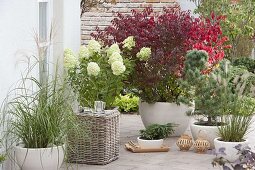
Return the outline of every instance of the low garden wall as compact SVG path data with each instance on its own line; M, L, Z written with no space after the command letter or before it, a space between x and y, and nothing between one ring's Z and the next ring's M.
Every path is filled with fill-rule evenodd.
M81 18L81 44L87 44L88 40L90 40L91 39L90 34L95 31L96 26L97 26L101 29L103 29L107 26L109 26L112 19L113 19L116 12L119 12L123 14L130 14L131 9L142 10L147 7L151 7L156 11L160 11L165 7L174 7L179 8L179 4L174 0L117 0L115 5L110 3L100 5L98 8L92 9L88 12L85 12Z

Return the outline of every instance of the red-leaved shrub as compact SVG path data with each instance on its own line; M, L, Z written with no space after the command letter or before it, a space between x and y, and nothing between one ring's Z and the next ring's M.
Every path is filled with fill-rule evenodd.
M154 13L152 8L147 8L141 12L132 9L132 15L125 15L118 13L116 18L112 19L112 25L101 31L98 29L91 35L96 39L101 41L106 45L110 45L116 42L120 43L129 36L134 36L136 42L136 46L129 55L133 59L136 61L135 71L130 78L130 83L142 93L148 93L141 97L148 102L163 101L176 102L180 94L183 93L182 89L179 89L179 85L176 79L182 76L184 57L186 55L187 51L195 48L207 51L210 57L210 64L215 64L224 57L224 44L227 38L222 36L222 32L220 26L220 22L225 18L221 16L215 16L212 14L211 18L196 18L192 17L189 11L181 11L174 8L164 8L161 14L157 13ZM150 47L152 51L151 58L146 62L137 60L135 54L143 47ZM163 98L161 93L166 93L172 95L172 98L169 100L164 97ZM165 87L170 79L171 85Z

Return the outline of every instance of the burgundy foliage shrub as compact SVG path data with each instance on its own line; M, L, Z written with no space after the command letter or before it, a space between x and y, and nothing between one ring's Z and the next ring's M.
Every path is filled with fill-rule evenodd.
M164 89L165 92L173 95L173 100L170 102L176 102L176 100L182 91L178 90L179 86L177 81L175 81L177 78L182 76L183 61L187 51L195 48L204 50L208 52L210 56L210 60L212 64L220 60L224 57L223 45L227 38L222 36L222 34L219 22L225 18L212 15L212 19L196 18L192 17L189 11L184 11L176 10L176 8L164 8L161 14L157 13L154 13L152 8L146 8L144 11L140 12L133 10L131 15L125 15L118 13L116 18L112 19L112 25L101 31L98 29L91 35L96 39L101 41L106 45L110 45L116 42L120 43L129 36L135 36L136 46L129 55L129 56L136 61L136 65L134 73L130 78L130 83L134 85L135 88L156 98L156 100L165 101L165 100L158 91L164 86L164 82L167 83L171 80L170 88ZM135 54L143 47L150 47L152 51L151 58L146 62L137 60Z

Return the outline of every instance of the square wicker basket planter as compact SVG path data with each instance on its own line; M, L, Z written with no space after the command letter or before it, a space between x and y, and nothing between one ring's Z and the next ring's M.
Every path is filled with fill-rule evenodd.
M76 133L77 132L70 133L68 136L68 142L69 142L68 146L67 158L68 162L75 163L87 164L104 165L109 163L119 158L120 136L120 125L119 120L120 114L118 110L106 110L104 114L95 114L91 113L87 114L82 113L77 115L77 119L84 131Z

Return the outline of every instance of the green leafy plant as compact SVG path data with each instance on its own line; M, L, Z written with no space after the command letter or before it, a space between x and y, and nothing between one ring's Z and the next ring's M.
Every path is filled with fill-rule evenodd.
M108 107L112 106L116 97L120 94L121 90L123 90L124 82L127 78L131 71L133 67L132 61L126 58L122 57L123 54L120 50L118 44L114 44L109 47L101 47L100 43L92 39L87 46L82 46L79 53L79 59L75 56L71 50L67 49L65 51L65 66L67 70L69 82L74 91L78 96L78 100L80 105L84 107L94 107L94 101L104 101ZM128 51L128 49L130 44L127 42L123 42L123 47L126 43L127 48L124 49ZM131 49L132 47L132 41L131 43Z
M66 136L68 131L72 128L76 127L75 115L73 113L71 104L70 95L67 91L66 85L60 78L57 74L55 76L51 77L51 81L48 81L46 85L42 85L36 78L32 77L23 77L18 84L20 84L14 89L13 89L9 95L10 101L9 99L5 107L5 111L6 117L13 117L13 119L6 120L8 128L7 135L12 135L14 142L19 142L21 141L25 148L45 148L53 146L58 146L63 145L66 141Z
M129 93L130 94L122 95L121 95L115 99L114 103L114 107L115 106L119 107L119 110L123 112L137 112L138 110L138 105L139 99L138 97L134 95Z
M253 97L254 95L254 74L247 71L246 69L232 66L228 60L222 60L219 64L215 65L210 65L208 61L208 56L205 51L197 50L192 50L187 54L184 69L185 75L183 83L187 86L190 86L194 93L195 108L194 112L189 112L188 115L201 115L207 118L207 120L198 122L199 124L204 125L215 125L222 124L218 120L223 114L229 110L229 105L232 101L236 100L236 95L241 95Z
M174 133L174 127L177 126L171 123L169 123L165 125L153 124L149 126L144 130L140 130L140 138L146 140L155 140L164 139L168 137L172 134Z
M220 140L227 142L241 142L244 140L244 136L248 133L252 122L252 115L254 114L255 108L255 100L254 98L246 97L236 97L236 99L231 102L228 102L227 106L226 115L222 118L226 125L224 126L219 127L219 134Z
M182 82L181 84L176 76L170 75L165 75L164 79L163 79L154 86L149 85L148 87L144 82L139 82L144 84L140 86L140 87L138 91L133 91L135 94L141 98L141 100L145 101L148 103L163 102L167 102L180 104L181 102L189 104L188 103L190 102L191 94L189 90L186 86L182 86Z
M231 68L231 72L229 73L231 77L231 83L233 87L238 94L243 95L250 97L255 97L255 74L251 72L250 72L244 67L239 66L237 67L233 67Z
M197 7L195 12L203 16L210 16L212 12L216 15L222 15L226 17L225 22L221 22L222 31L225 36L229 37L229 42L233 47L227 53L228 58L238 58L239 56L243 56L247 57L251 55L251 51L254 47L253 40L252 41L255 31L255 15L254 10L255 12L254 0L240 0L236 1L230 0L190 0L196 3Z
M236 66L242 66L246 67L249 72L253 72L254 74L255 70L255 60L247 57L241 57L243 58L238 58L233 61L233 65Z
M193 91L193 95L195 103L195 110L187 114L190 115L202 115L208 118L206 119L208 120L199 122L200 124L205 125L212 126L217 124L216 118L222 114L219 110L219 108L221 101L221 95L222 86L218 84L225 82L223 81L227 81L222 79L213 72L217 67L214 65L209 65L208 59L208 55L205 51L199 50L191 50L186 56L184 67L184 73L185 75L183 83L184 85L189 87ZM219 68L218 71L222 72Z
M6 156L2 154L0 154L0 164L1 164L6 160Z

